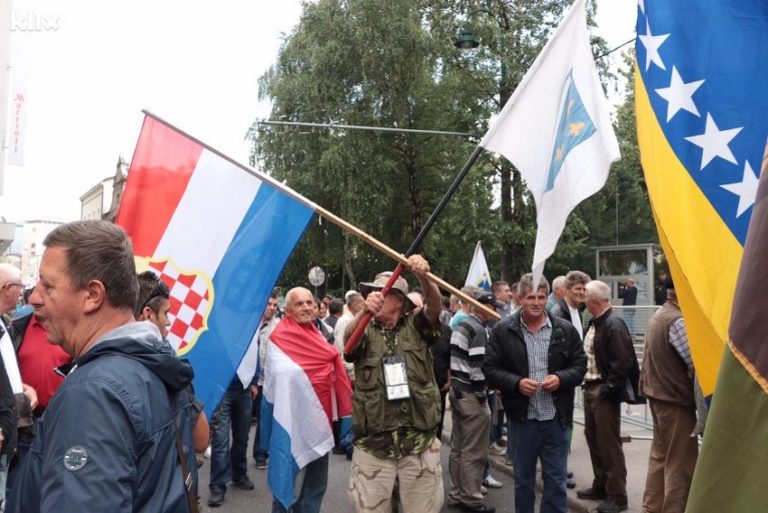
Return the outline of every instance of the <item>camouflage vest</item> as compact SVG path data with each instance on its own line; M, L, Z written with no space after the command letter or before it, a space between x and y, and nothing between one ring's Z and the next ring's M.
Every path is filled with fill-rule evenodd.
M434 429L440 421L440 394L434 376L432 356L427 341L422 338L417 327L417 314L405 319L398 327L386 334L372 324L367 327L360 346L355 355L355 392L353 396L353 432L357 438L395 430L404 427L410 427L423 431ZM392 401L388 400L384 378L382 357L399 354L404 357L410 393L410 398ZM429 338L439 338L441 329L437 327Z

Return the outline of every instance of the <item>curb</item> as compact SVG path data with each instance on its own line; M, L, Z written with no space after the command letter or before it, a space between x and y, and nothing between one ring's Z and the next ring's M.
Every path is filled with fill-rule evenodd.
M571 513L590 513L594 511L594 507L589 507L586 502L575 497L575 493L568 489L567 503L568 511ZM504 463L503 457L493 455L489 455L488 460L491 466L509 476L514 477L514 472L513 467L509 466ZM537 478L535 487L537 495L540 497L543 491L543 482ZM591 503L594 501L587 501Z

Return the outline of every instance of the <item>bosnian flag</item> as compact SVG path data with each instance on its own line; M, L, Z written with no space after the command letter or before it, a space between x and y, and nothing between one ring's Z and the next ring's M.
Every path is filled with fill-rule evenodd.
M571 211L581 202L601 189L605 183L612 162L619 160L620 152L609 113L609 107L599 79L590 44L587 23L585 0L575 0L547 44L538 56L480 143L486 149L501 154L517 167L531 192L537 208L537 231L532 268L535 284L541 277L546 259L552 255Z
M117 220L131 238L139 269L153 269L169 287L171 307L168 339L179 355L189 360L195 371L194 389L210 416L233 377L255 332L272 289L285 263L312 216L313 210L301 202L302 198L291 191L282 189L271 178L238 164L160 120L146 115L131 164Z
M340 354L332 344L328 344L314 325L303 326L287 316L275 328L270 336L267 351L260 417L260 442L262 447L268 448L270 456L268 482L273 495L288 509L298 497L301 484L300 471L309 463L328 454L334 445L332 422L339 419L343 435L350 427L352 389Z
M488 267L480 241L478 241L469 269L467 277L465 282L465 286L472 286L484 289L490 292L492 283Z

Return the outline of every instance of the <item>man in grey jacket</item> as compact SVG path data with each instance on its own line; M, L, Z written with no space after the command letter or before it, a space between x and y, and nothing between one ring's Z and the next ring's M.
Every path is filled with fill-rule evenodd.
M74 358L74 366L50 403L38 427L37 436L21 468L17 486L13 488L7 505L13 513L30 513L59 511L158 512L188 513L192 507L185 483L191 483L193 477L184 473L179 459L193 462L188 397L180 393L193 378L192 369L168 351L155 325L134 322L133 312L138 289L131 244L120 227L104 221L80 221L56 227L45 239L46 248L40 267L40 278L30 299L51 343L58 344ZM184 449L177 453L177 441Z

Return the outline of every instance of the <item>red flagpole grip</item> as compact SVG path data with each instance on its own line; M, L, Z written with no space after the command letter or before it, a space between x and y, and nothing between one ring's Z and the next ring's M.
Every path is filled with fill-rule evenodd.
M345 345L344 352L346 355L355 349L365 329L372 318L372 314L369 312L365 312L358 325L350 336ZM381 293L386 296L396 281L400 276L404 270L404 265L400 262L381 291Z

